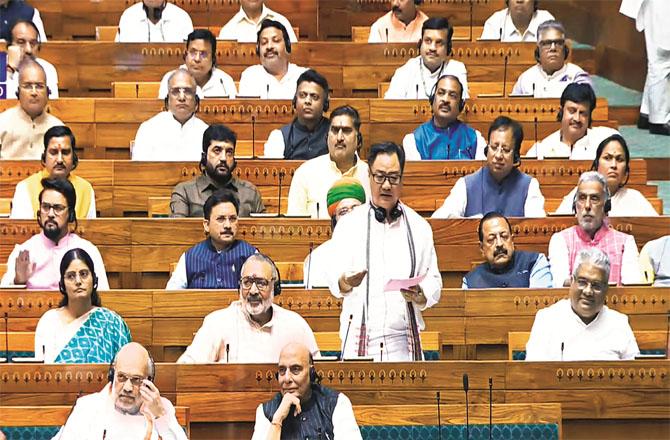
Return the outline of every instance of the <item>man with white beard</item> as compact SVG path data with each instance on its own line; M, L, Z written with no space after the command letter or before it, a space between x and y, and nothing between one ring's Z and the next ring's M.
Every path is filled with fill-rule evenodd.
M239 287L240 301L235 301L227 308L215 311L206 316L202 325L184 354L179 359L177 363L277 363L282 348L290 342L301 343L308 347L312 356L318 356L319 352L313 332L305 320L298 314L273 304L274 296L280 294L279 274L273 261L265 255L257 253L249 257L242 266Z

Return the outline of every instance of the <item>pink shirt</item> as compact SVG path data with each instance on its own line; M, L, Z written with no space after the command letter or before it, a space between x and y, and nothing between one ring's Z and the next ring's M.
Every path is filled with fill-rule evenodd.
M378 19L371 27L368 42L373 43L385 42L393 43L410 42L415 43L421 41L421 32L423 23L428 19L428 15L418 10L415 18L407 25L396 18L392 11L390 11ZM386 33L388 29L388 39Z

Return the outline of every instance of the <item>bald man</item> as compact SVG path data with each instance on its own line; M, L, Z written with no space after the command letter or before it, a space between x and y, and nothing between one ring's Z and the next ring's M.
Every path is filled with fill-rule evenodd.
M273 399L258 406L256 413L256 420L252 440L277 440L284 438L362 439L350 400L342 393L320 385L309 349L305 345L298 343L289 343L281 350L277 374L280 390Z
M130 342L120 349L109 372L110 381L100 392L86 396L79 399L66 423L54 438L59 439L88 439L125 440L140 439L187 440L186 434L177 421L174 408L170 401L160 396L160 392L153 382L155 375L155 365L146 349L138 343Z

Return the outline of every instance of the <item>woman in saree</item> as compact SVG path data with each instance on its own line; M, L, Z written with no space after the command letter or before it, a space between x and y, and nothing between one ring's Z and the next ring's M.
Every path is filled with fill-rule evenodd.
M101 306L101 302L97 290L98 281L93 261L87 252L79 248L68 250L61 260L59 289L63 296L58 308L49 310L39 320L35 334L35 358L46 363L110 363L120 348L132 340L128 326L118 314Z

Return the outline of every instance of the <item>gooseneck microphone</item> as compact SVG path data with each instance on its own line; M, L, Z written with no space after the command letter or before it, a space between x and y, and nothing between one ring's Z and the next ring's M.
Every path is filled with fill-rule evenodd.
M6 312L4 313L5 333L5 363L10 363L10 354L9 350L8 333L8 313Z
M561 356L560 355L560 360L563 361L564 347L564 342L561 342L560 352Z
M539 156L539 152L537 151L538 145L537 147L538 139L538 119L536 115L534 118L534 138L536 149L536 156L540 157Z
M504 62L504 66L503 85L503 89L502 94L503 98L506 97L506 87L507 79L508 59L508 55L505 55Z
M388 28L385 28L386 40L387 45L389 41L389 32Z
M256 159L257 158L255 154L255 127L256 119L255 115L251 114L252 134L252 159Z
M311 261L314 243L310 242L309 248L309 252L307 262L307 273L305 279L305 288L307 289L311 289L310 280L311 265Z
M437 412L438 432L438 440L442 440L441 433L441 418L440 397L440 391L437 391L436 394Z
M383 349L384 343L382 342L380 342L380 362L383 362Z
M465 393L465 410L466 418L465 416L466 426L466 439L469 440L469 404L468 397L469 385L469 381L468 374L466 373L464 374L463 375L463 389Z
M469 41L472 42L473 40L473 2L470 2L469 9L469 19L470 17L469 24Z
M229 363L229 358L230 344L228 343L226 343L226 348L225 346L226 352L226 363Z
M493 381L492 377L488 377L489 389L489 439L491 440L492 438L492 397L493 385Z
M353 314L350 314L348 321L347 329L345 335L339 360L342 361L344 360L344 356L349 333L353 318Z
M283 183L284 173L283 169L278 172L278 211L277 216L282 218L281 209L282 187Z

